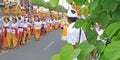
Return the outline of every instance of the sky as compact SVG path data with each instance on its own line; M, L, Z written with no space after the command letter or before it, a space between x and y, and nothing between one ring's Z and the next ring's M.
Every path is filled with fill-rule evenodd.
M66 7L64 8L66 9L70 9L72 7L65 1L67 0L59 0L59 5ZM49 2L51 0L44 0L45 2Z

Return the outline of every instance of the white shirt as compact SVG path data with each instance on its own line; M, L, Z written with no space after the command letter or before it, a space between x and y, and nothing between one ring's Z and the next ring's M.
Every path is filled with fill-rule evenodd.
M6 23L4 21L4 27L8 27L7 30L7 32L10 32L10 22ZM4 28L3 33L5 30Z
M41 21L41 24L44 24L44 28L48 27L47 26L46 22L45 21Z
M19 20L18 21L18 27L23 27L23 19ZM23 30L23 28L18 28L19 32L22 32Z
M32 23L28 22L27 21L28 26L32 26Z
M28 23L26 22L27 23L23 23L23 27L26 28L28 27Z
M18 23L14 23L16 24L12 23L11 26L12 28L18 28ZM11 31L12 34L15 34L15 30L13 29ZM19 33L19 32L18 31L18 33Z
M52 24L52 20L51 19L49 20L50 24Z
M55 21L53 20L51 20L51 25L54 25L55 23Z
M75 23L76 22L74 22L70 24L67 29L67 43L69 43L73 45L75 45L77 42L78 44L79 36L80 29L73 28L73 27ZM80 43L81 43L87 40L84 32L82 28L81 29L81 36Z
M34 25L35 29L41 29L41 22L34 22Z

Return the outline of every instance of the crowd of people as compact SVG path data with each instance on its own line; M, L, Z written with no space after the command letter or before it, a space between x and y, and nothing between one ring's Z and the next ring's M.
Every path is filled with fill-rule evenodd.
M61 24L60 21L62 17L62 13L60 12L54 11L50 11L49 9L42 7L33 6L33 10L32 11L34 13L29 12L31 11L28 12L27 12L26 8L18 6L16 7L18 8L14 8L17 6L15 5L14 4L11 10L13 10L12 13L12 15L8 15L9 10L10 11L9 9L8 2L5 3L5 7L4 12L5 10L5 16L3 16L0 20L0 40L1 38L0 43L0 50L3 49L7 50L7 51L11 49L15 49L17 47L21 47L28 43L31 39L31 35L34 35L34 39L37 41L39 41L41 36L45 35L46 34L55 30L59 29ZM17 10L17 14L16 12Z
M11 10L12 15L9 15L10 9L7 1L5 4L4 13L5 11L5 16L0 19L0 51L2 48L7 50L7 51L12 48L15 49L17 47L21 47L28 43L31 39L31 35L33 35L35 40L38 41L39 41L41 36L45 35L50 32L51 32L60 28L63 29L62 32L62 40L65 40L72 45L73 45L74 48L77 48L77 44L84 42L87 42L87 38L85 33L83 29L81 28L78 29L74 27L74 25L78 18L82 18L85 19L85 17L80 16L80 14L78 13L80 9L74 10L76 9L69 9L67 13L68 14L63 14L60 12L54 11L50 11L49 9L42 7L33 6L33 10L32 11L30 10L27 12L26 8L24 6L22 7L18 5L17 6L14 2L12 9ZM99 35L97 39L99 40L100 39L100 35L104 32L103 31L101 28L101 24L96 24L96 28L95 30L97 31L98 35ZM72 60L77 60L77 57L76 57ZM87 14L88 16L88 11Z

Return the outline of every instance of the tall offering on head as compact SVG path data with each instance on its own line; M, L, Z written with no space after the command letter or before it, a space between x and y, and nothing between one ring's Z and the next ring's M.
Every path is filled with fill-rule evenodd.
M10 12L9 2L5 1L4 4L4 12L6 17L8 17L8 16Z

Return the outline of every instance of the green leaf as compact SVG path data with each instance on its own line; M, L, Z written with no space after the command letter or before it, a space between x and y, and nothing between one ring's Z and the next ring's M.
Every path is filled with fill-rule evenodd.
M85 3L85 4L87 7L90 3L89 4L88 0L86 0Z
M88 29L89 29L91 24L87 22L89 21L85 20L84 25L83 23L82 27L85 33Z
M98 12L102 11L102 7L99 3L97 6L93 11L93 13L100 13Z
M107 60L109 59L105 57L104 54L102 54L99 59L100 60Z
M119 7L113 12L112 17L112 19L116 21L120 21L120 7Z
M84 20L82 19L80 19L76 21L74 26L75 28L79 28L82 27L83 23L84 25Z
M94 0L89 4L88 9L90 13L92 11L96 9L94 8L96 8L98 4L98 0Z
M81 14L85 15L86 13L86 7L84 7L83 9L82 7Z
M87 56L92 50L93 52L94 47L95 46L86 42L84 42L80 44L79 47L81 50L80 54L78 55L78 59L81 60Z
M79 49L81 48L76 48L73 52L73 54L72 52L73 58L74 58L78 56L81 50Z
M60 58L60 54L56 54L50 59L53 60L62 60Z
M72 3L74 1L72 0L65 0L69 3Z
M116 9L117 5L117 3L113 0L104 0L102 3L103 9L108 12L113 11ZM108 1L109 1L109 2L108 3Z
M111 43L106 47L106 49L104 51L104 55L107 59L108 57L108 60L118 60L116 59L120 58L120 41L115 41Z
M119 26L120 22L115 22L111 24L106 28L105 32L109 39L111 39L114 35L114 34L118 33L119 32L116 32L120 30L120 24Z
M89 29L88 31L87 29L87 35L86 33L88 41L90 43L91 43L95 44L97 36L98 36L97 32L93 30Z
M114 35L111 41L120 41L120 31L115 35Z
M80 51L80 49L79 48L75 49L73 47L71 44L66 44L62 49L60 55L61 53L61 59L64 60L71 60L75 57L79 55Z
M74 0L74 2L78 5L83 5L85 2L85 0Z
M58 4L59 0L50 0L50 3L52 7L56 7Z
M100 12L93 21L101 24L103 29L105 29L108 25L111 20L111 17L105 12Z
M102 41L97 41L97 43L98 51L97 51L100 56L101 54L104 50L106 46Z
M74 50L73 46L70 44L66 44L62 49L60 55L61 53L61 59L64 60L71 60L72 59L71 54Z

